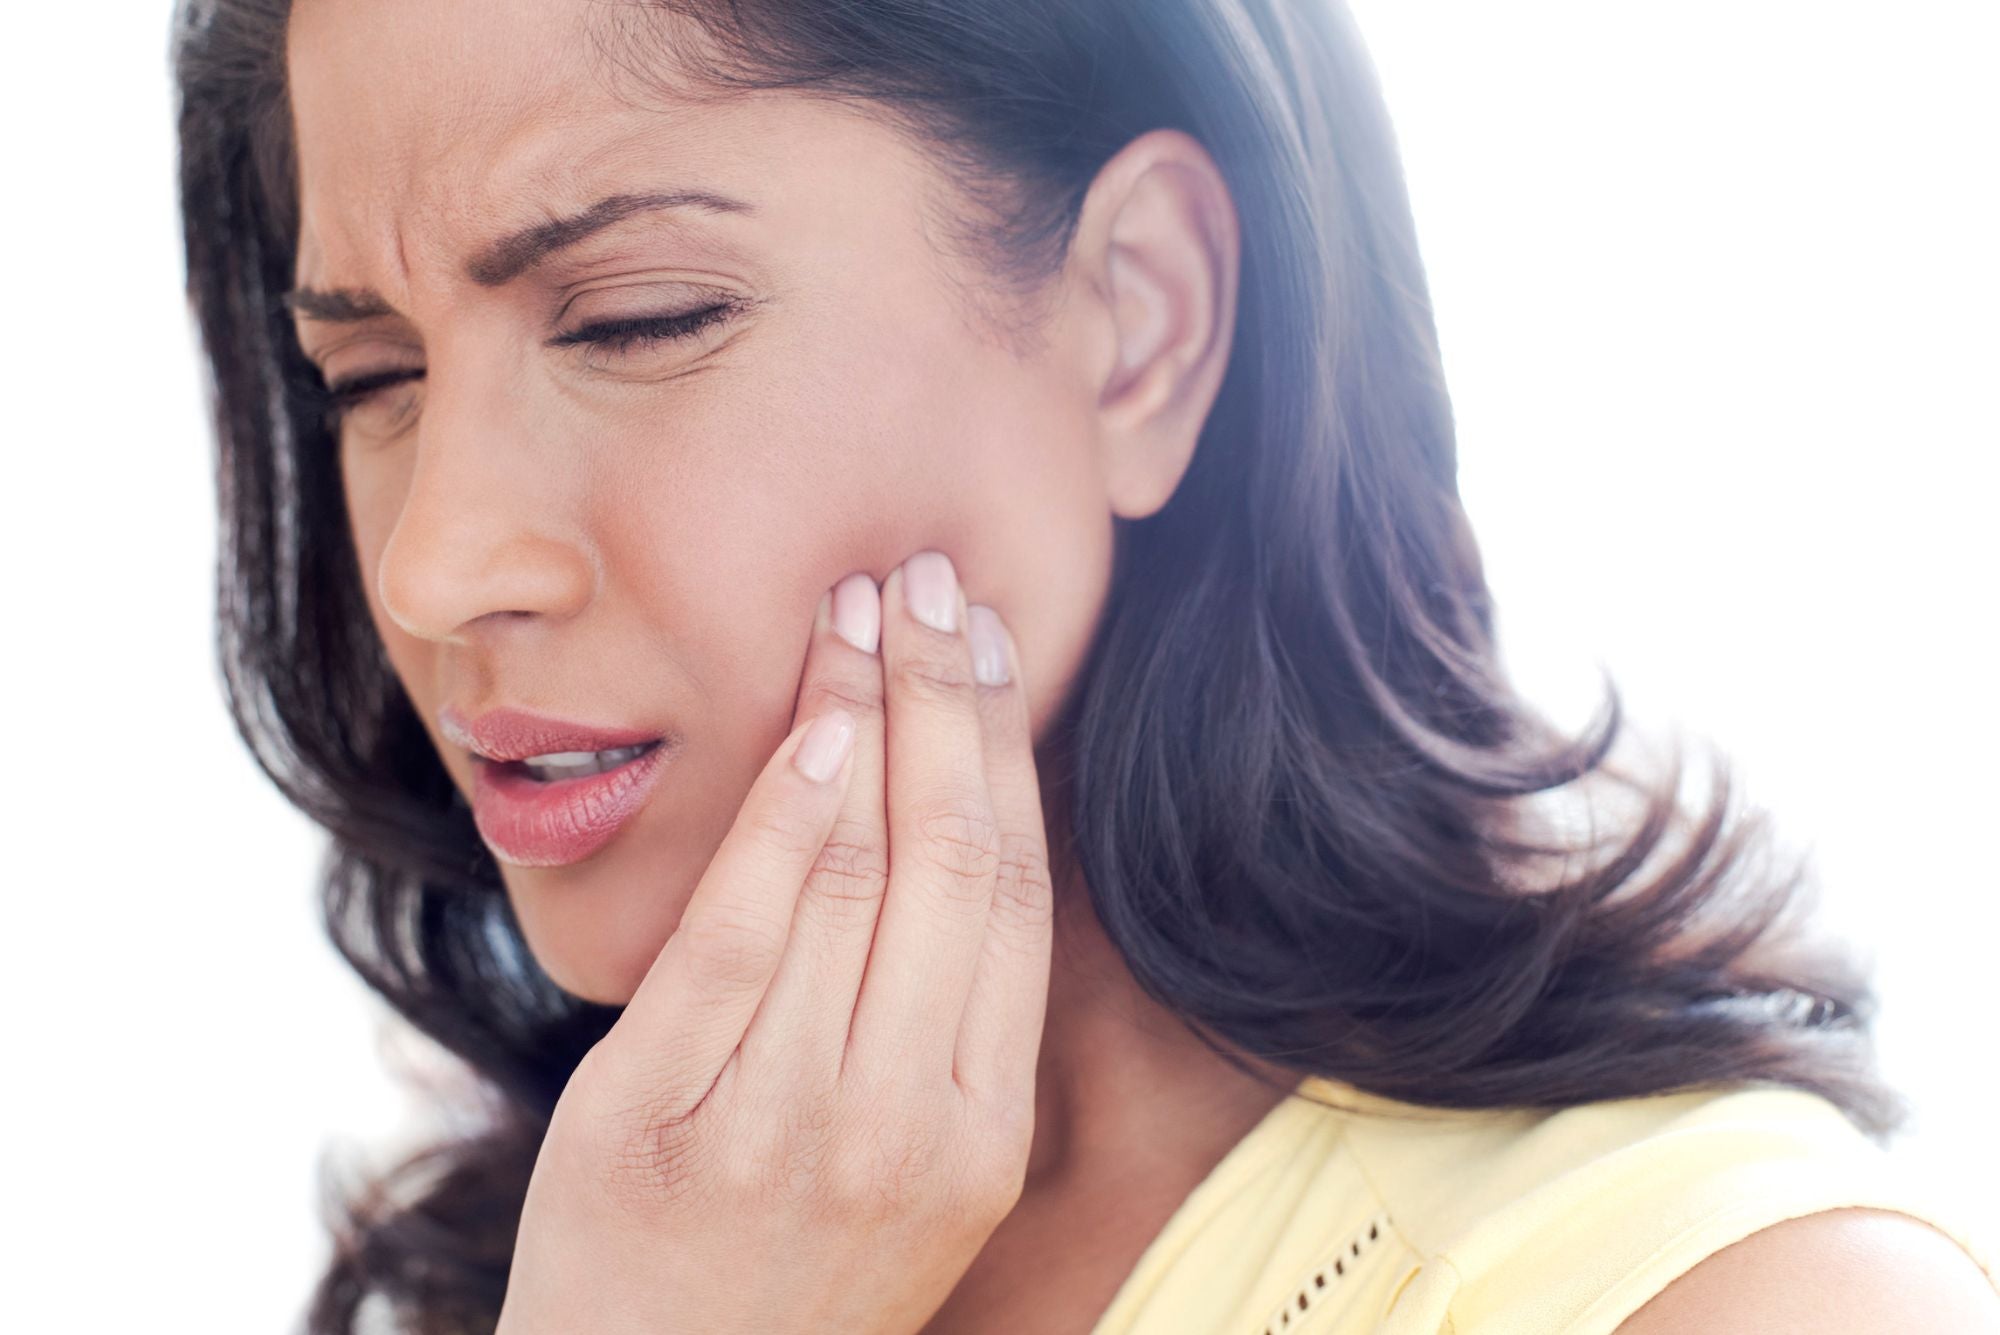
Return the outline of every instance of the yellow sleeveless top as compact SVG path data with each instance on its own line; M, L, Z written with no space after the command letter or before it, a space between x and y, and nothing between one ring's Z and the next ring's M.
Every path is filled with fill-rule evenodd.
M1969 1207L1939 1180L1918 1174L1860 1133L1828 1099L1763 1082L1587 1104L1556 1110L1454 1110L1399 1103L1321 1077L1308 1077L1225 1155L1155 1236L1090 1333L1102 1335L1605 1335L1698 1261L1763 1227L1800 1215L1843 1206L1874 1206L1912 1215L1946 1232L1994 1279L1992 1243L1970 1232ZM1343 1102L1358 1112L1331 1111L1315 1099Z

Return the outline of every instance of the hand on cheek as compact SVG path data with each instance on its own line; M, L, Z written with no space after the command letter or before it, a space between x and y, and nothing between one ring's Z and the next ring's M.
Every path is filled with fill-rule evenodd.
M530 1185L500 1328L525 1333L615 1311L628 1320L673 1313L677 1328L704 1328L737 1309L744 1286L783 1288L801 1324L840 1330L914 1329L944 1301L1020 1194L1032 1137L1035 1077L1047 996L1053 908L1045 836L1017 647L990 609L969 604L945 555L926 551L891 572L878 593L867 574L850 575L820 600L790 733L764 767L668 941L610 1033L586 1057L560 1099Z

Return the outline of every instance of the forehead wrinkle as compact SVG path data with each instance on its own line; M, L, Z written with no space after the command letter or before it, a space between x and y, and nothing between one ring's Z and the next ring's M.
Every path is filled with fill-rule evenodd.
M578 146L597 142L606 131L590 127L604 118L555 97L535 97L518 104L518 109L489 106L482 117L468 120L456 136L446 141L451 149L434 157L429 171L416 179L431 182L431 189L411 192L424 201L423 215L439 221L438 232L449 237L454 271L497 237L535 222L554 223L559 213L551 207L581 175L579 156ZM531 204L533 214L524 211L523 203Z
M706 188L706 173L683 161L663 166L659 147L661 114L653 111L627 132L565 137L529 122L534 134L494 151L524 162L519 184L490 190L489 199L464 199L473 188L448 192L442 184L414 205L416 218L437 221L428 233L413 227L411 213L390 208L380 225L402 274L404 292L411 283L407 236L414 231L426 253L442 261L437 278L450 287L460 276L479 286L498 287L530 268L547 251L631 216L647 212L671 227L681 212L756 214L757 207ZM318 293L301 293L296 306L321 319L351 320L342 303L318 300ZM373 288L350 286L327 295L361 297L396 313L396 304ZM501 208L502 201L532 201L532 212ZM579 154L571 145L576 138L589 140L591 148ZM633 116L600 118L632 123Z
M751 212L752 206L703 191L672 190L661 192L619 194L600 199L581 213L530 227L501 240L468 261L467 275L474 283L488 287L500 286L535 265L544 255L567 246L631 215L662 209L692 205L713 212Z
M730 156L716 147L720 104L657 96L642 105L618 96L594 40L568 45L580 59L543 60L516 78L490 67L457 70L447 83L430 82L421 99L395 95L361 97L335 121L342 129L325 143L338 157L328 164L341 199L322 201L349 216L339 230L370 233L383 284L368 284L363 274L325 273L348 287L390 285L384 299L403 307L415 298L411 288L434 281L453 286L468 273L494 242L540 224L552 229L605 196L731 185L713 173ZM596 36L588 6L544 12L565 14L567 35ZM511 267L511 255L483 268L490 275ZM353 77L354 66L334 67L340 78ZM580 66L584 77L564 77ZM514 256L532 247L517 243Z
M537 170L522 176L520 186L503 185L512 173L507 160L531 156L561 162L562 133L549 131L551 118L564 125L579 119L572 114L550 118L529 107L518 117L501 117L488 108L478 115L464 115L462 104L452 122L458 130L432 141L449 147L429 151L372 154L376 162L396 165L383 177L383 184L355 193L355 203L377 218L368 226L382 242L375 254L387 256L394 266L396 291L409 293L422 277L415 260L419 255L448 285L478 251L499 236L533 220L553 221L556 215L545 202L558 179ZM537 200L536 214L525 220L519 206L522 200ZM515 146L524 136L532 141L525 152Z
M491 59L475 34L470 43L447 23L427 22L396 31L400 57L385 65L381 47L370 45L365 13L352 9L336 21L337 10L296 0L287 43L287 79L302 96L293 98L295 136L303 147L301 166L341 197L323 200L374 236L375 254L408 285L420 258L442 246L455 265L469 248L523 221L499 182L520 179L512 170L524 139L535 156L556 157L565 134L591 118L576 102L591 80L576 76L589 57L572 18L541 37L528 59ZM554 21L567 7L555 5L540 16ZM420 77L410 77L413 62L424 56ZM471 235L455 235L460 224L473 229ZM301 8L314 16L301 26Z

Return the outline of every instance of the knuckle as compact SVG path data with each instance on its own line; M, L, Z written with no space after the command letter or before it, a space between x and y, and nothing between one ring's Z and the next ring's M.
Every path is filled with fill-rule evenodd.
M863 1149L843 1159L842 1199L865 1219L901 1220L920 1210L927 1211L947 1192L947 1145L941 1124L927 1118L907 1116L879 1118L871 1127Z
M1000 866L1000 836L993 815L986 803L966 797L953 797L930 807L918 819L916 827L923 856L929 865L943 876L946 889L970 897L985 897Z
M679 950L705 984L716 987L751 988L763 986L775 971L782 953L788 928L758 920L753 914L737 909L701 913L692 921L684 922L671 939L681 941Z
M1007 1102L992 1113L989 1136L996 1150L990 1161L1001 1180L1001 1188L1011 1204L1024 1191L1034 1132L1035 1118L1032 1098Z
M881 902L889 876L889 860L885 844L870 832L865 823L842 816L824 844L806 880L804 891L809 898L839 908L851 905L857 909L872 908Z
M827 1173L837 1142L837 1120L832 1099L824 1094L791 1099L770 1140L750 1157L755 1189L795 1206L817 1201L825 1194Z
M1043 841L1032 834L1015 832L1004 835L1000 841L991 912L1001 918L1003 925L1025 934L1038 933L1052 925L1053 911L1052 877Z
M913 653L890 661L889 670L891 684L898 693L920 701L963 708L972 706L975 682L969 662L961 654L944 655L925 653Z
M709 1171L710 1151L697 1124L698 1110L680 1114L668 1113L657 1100L640 1094L624 1095L601 1093L589 1124L597 1138L593 1158L602 1168L591 1176L614 1209L642 1220L704 1198L714 1189Z
M975 1217L1004 1218L1020 1200L1025 1188L1028 1153L1025 1145L1016 1154L1010 1142L999 1147L1001 1152L989 1154L975 1164L964 1192L964 1212Z
M799 716L815 715L835 706L845 708L859 720L883 713L883 698L879 673L873 681L857 680L849 676L828 674L811 681L803 694L798 711Z

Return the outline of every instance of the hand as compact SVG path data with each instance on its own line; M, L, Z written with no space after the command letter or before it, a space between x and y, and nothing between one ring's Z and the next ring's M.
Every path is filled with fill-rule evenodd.
M1053 906L1043 820L1017 651L990 610L1010 679L998 686L975 681L967 604L947 557L924 552L890 574L879 595L865 573L842 581L840 610L879 611L879 655L842 640L822 599L789 736L766 764L668 940L618 1021L581 1062L558 1102L527 1191L499 1330L502 1335L609 1335L785 1329L912 1335L938 1310L1022 1191L1033 1128L1034 1084L1047 999ZM830 781L817 782L793 762L817 754L844 720L853 740ZM952 615L951 633L916 618L905 594Z

